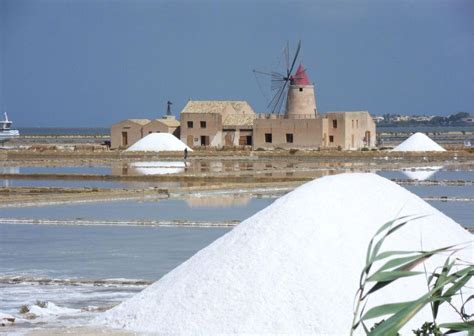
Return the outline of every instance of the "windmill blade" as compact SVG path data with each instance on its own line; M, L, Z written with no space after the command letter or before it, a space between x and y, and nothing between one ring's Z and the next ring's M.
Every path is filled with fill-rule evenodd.
M275 112L275 107L277 104L278 97L279 97L282 90L284 90L284 87L286 82L280 82L279 87L278 85L277 91L273 96L269 103L268 102L267 108L269 108L273 114L274 110Z
M253 70L254 75L258 86L260 91L264 97L266 101L268 101L268 97L264 90L263 89L259 79L257 75L258 73L262 74L262 73L261 71ZM267 74L265 73L263 73L263 74Z
M289 68L289 41L287 41L286 48L285 46L284 53L286 64L286 70L290 69Z
M299 54L301 47L301 39L298 43L298 44L293 61L291 66L292 67L288 69L288 80L290 76L296 63L297 58Z
M273 98L271 102L273 107L272 112L273 113L275 113L276 110L279 114L280 110L281 112L282 100L284 100L286 95L284 95L286 88L288 84L288 80L284 80L283 84L280 89Z
M281 113L283 109L286 105L287 96L288 86L285 86L282 93L281 98L279 101L278 106L277 104L276 110L278 113L279 114Z
M254 69L253 71L254 75L256 74L260 74L270 76L274 75L273 74L272 72L267 72L259 70Z

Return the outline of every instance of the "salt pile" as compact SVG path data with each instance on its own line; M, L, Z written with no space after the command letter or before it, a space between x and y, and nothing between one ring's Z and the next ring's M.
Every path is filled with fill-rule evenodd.
M189 152L193 150L176 137L174 135L167 133L151 133L146 136L128 148L126 151L157 151L155 152L164 151L183 151L186 147Z
M439 145L423 133L417 132L404 141L399 145L392 150L394 151L445 151L445 149Z
M140 332L152 332L158 334L186 334L275 333L348 335L351 326L353 301L369 240L380 226L390 220L406 215L431 215L411 223L394 233L387 241L384 249L405 250L426 250L472 240L472 236L455 222L415 195L389 180L373 174L357 174L353 173L324 177L305 184L243 222L233 230L202 250L145 290L102 315L97 322L112 328L123 328ZM425 293L426 285L423 275L400 280L375 293L369 305L412 300ZM411 329L420 327L423 322L431 320L429 306L405 327L405 331L411 333ZM438 321L457 321L459 316L443 304ZM426 263L428 271L444 262L444 257L434 257ZM468 261L472 256L472 250L462 250L458 255Z

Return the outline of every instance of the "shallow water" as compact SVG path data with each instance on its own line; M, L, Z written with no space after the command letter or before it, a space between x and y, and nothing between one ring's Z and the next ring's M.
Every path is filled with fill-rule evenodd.
M442 212L446 215L450 217L455 221L460 224L467 227L474 228L474 202L455 202L433 201L428 201L428 203Z
M39 187L62 188L82 188L86 187L91 188L109 188L132 189L161 188L178 188L187 184L186 183L178 182L149 182L127 181L119 182L121 181L91 180L71 180L49 179L0 179L0 186L11 187Z
M19 310L22 305L34 304L36 300L49 301L66 308L107 307L114 305L130 297L146 286L140 285L108 283L96 285L76 280L81 279L95 280L104 279L147 279L153 281L158 279L229 230L222 228L176 228L130 227L75 226L22 225L0 225L0 311L20 317ZM38 319L18 325L20 329L45 323L41 326L52 326L81 324L81 319L91 319L96 312L80 312L70 316L66 313ZM36 281L37 278L48 279L73 279L78 282L72 284L46 284ZM18 283L5 283L6 279L13 276L22 276Z
M205 228L143 227L68 226L54 225L7 225L0 225L0 274L11 275L43 276L49 278L76 278L99 279L119 278L156 280L217 238L230 230L225 228Z
M142 202L138 201L120 201L77 204L69 204L37 207L15 208L0 208L0 218L29 218L52 219L92 219L115 220L181 220L214 221L244 220L273 202L273 198L266 198L230 197L222 196L208 203L206 198L195 198L187 200L166 200Z

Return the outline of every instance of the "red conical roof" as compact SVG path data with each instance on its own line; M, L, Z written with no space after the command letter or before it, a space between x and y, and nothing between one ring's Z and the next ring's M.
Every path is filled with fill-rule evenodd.
M291 76L291 84L294 85L311 85L311 84L304 68L302 64L300 64L295 74L296 75Z

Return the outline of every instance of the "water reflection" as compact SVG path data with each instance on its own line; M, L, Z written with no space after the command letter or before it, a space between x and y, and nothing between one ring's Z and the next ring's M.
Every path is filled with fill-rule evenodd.
M20 167L0 167L0 174L19 174L20 169L18 168ZM4 179L1 184L4 187L8 187L12 186L10 180Z
M197 207L219 207L219 208L223 207L246 206L250 202L251 198L250 196L245 196L223 195L217 195L213 196L194 196L186 197L185 201L188 206L192 208Z
M136 162L115 164L111 166L111 175L126 176L132 176L153 175L176 174L182 173L185 171L186 167L185 163L180 161L151 161L145 162L140 161Z
M414 168L403 170L403 174L407 176L410 180L414 180L423 181L429 179L437 172L443 168L443 166L435 166L433 167L422 167Z
M155 175L172 174L176 174L181 173L185 171L185 162L177 162L157 161L154 162L134 162L130 163L131 171L129 171L129 175Z

